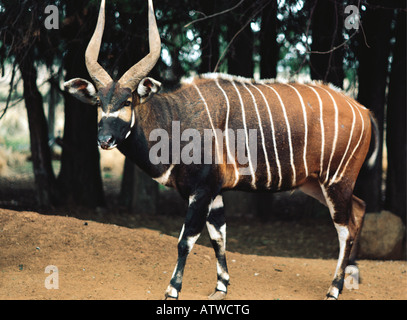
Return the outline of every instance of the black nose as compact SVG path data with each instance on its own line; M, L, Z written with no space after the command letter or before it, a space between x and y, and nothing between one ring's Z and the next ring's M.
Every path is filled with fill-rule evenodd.
M113 136L111 135L102 135L98 137L99 144L102 149L108 149L115 145L115 140Z

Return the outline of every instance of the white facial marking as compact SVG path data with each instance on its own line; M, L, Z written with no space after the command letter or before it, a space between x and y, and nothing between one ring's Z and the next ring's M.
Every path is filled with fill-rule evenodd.
M102 116L103 119L103 117L106 118L118 118L120 110L117 110L119 111L105 113L104 111L101 112Z
M130 129L131 127L132 129L135 123L135 113L134 108L132 114Z

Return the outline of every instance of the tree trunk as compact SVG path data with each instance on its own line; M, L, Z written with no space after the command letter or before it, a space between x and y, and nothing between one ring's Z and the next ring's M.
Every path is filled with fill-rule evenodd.
M406 36L406 12L399 10L396 22L396 41L393 53L393 59L391 69L388 98L387 111L387 131L386 138L388 155L387 160L386 200L385 205L387 209L398 215L406 222L406 162L407 144L406 139L407 135L406 130L406 108L407 104L406 93Z
M383 205L382 186L382 151L384 119L384 108L386 100L386 91L388 71L388 59L390 52L391 24L394 16L394 11L368 6L361 19L363 22L364 33L366 37L366 42L361 31L358 39L359 45L358 52L359 67L358 71L359 83L358 101L372 111L376 118L380 129L380 136L378 160L376 162L373 169L362 168L361 172L355 187L355 194L366 202L367 206L367 212L377 212L381 210ZM376 4L376 2L370 1L369 4Z
M274 0L266 6L262 12L261 19L260 42L260 78L265 79L276 78L277 72L277 64L279 56L279 47L276 41L277 33L277 1Z
M58 200L55 177L52 166L51 160L50 149L48 145L48 131L46 118L44 113L42 96L38 90L36 82L37 78L37 72L33 60L33 53L24 53L24 58L18 58L23 83L25 104L27 112L30 134L31 156L33 167L38 204L43 207L46 207L57 204Z
M214 17L209 26L205 23L201 23L196 27L200 29L199 30L202 41L201 50L202 50L201 59L201 63L199 69L199 73L213 72L219 58L219 41L220 27L219 20ZM218 11L217 7L218 2L215 0L207 0L205 1L199 2L202 12L209 16L210 15Z
M133 212L155 214L157 213L159 197L159 191L158 184L149 176L127 158L126 158L123 172L123 176L120 197L120 204L128 208Z
M82 205L91 207L102 206L105 204L100 168L99 153L97 145L97 110L95 106L91 106L80 102L69 94L65 92L64 96L65 102L65 122L63 142L63 148L61 160L61 170L58 179L58 183L61 191L64 195L66 201L78 205ZM67 17L74 17L72 22L66 26L64 31L68 44L67 53L64 60L67 80L77 77L90 79L84 61L84 54L90 37L92 32L90 26L88 26L82 21L87 21L89 17L83 15L85 4L81 1L76 0L67 2ZM90 23L93 27L96 23L96 19L94 23Z
M236 9L235 14L231 16L228 25L228 29L227 33L229 42L233 41L230 47L227 55L228 59L228 72L229 74L252 78L254 65L253 60L253 44L254 40L252 31L249 23L247 23L250 18L250 14L247 14L250 2L246 1ZM246 24L243 30L240 29Z
M344 18L342 5L335 2L336 1L316 0L312 20L312 40L310 62L311 74L311 78L317 80L322 80L333 84L338 87L342 88L344 79L343 62L344 53L342 47L334 50L332 49L339 45L344 41L342 36Z
M123 174L120 193L119 197L120 205L127 207L132 212L157 214L159 191L158 184L126 157L124 164ZM122 75L135 63L144 57L148 52L148 47L144 46L140 46L139 42L132 41L122 45L125 49L118 52L121 56L118 62L118 74ZM132 20L131 24L126 28L135 34L145 28L145 21L139 19L137 20ZM177 65L176 69L182 68L178 61L178 53L174 53L173 60ZM155 69L149 74L154 78ZM122 42L126 42L125 38Z

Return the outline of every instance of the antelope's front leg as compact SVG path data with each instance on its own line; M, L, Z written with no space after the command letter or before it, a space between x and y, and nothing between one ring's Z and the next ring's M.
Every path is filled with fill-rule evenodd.
M214 292L208 298L212 300L221 300L225 299L227 292L227 287L229 284L229 275L227 265L225 252L226 250L226 225L222 195L218 195L213 202L207 220L207 227L217 260L217 285Z
M179 292L181 292L183 275L187 257L196 241L199 237L205 223L212 201L211 197L206 191L198 191L189 197L189 204L186 218L179 237L178 244L178 258L170 283L165 292L165 299L178 299Z

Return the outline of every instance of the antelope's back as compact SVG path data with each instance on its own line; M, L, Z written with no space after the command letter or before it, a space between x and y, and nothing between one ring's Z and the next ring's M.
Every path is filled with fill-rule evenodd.
M225 188L269 190L288 190L300 185L310 176L318 177L322 181L342 179L356 159L364 158L370 141L370 123L368 110L335 88L318 82L304 83L278 83L274 81L263 81L257 82L247 79L213 74L193 79L184 89L190 103L186 111L191 115L185 125L212 130L222 143L214 144L214 148L220 148L224 161L220 165ZM248 162L242 163L238 158L239 144L245 148ZM255 131L257 138L252 138ZM244 169L244 174L238 173Z

